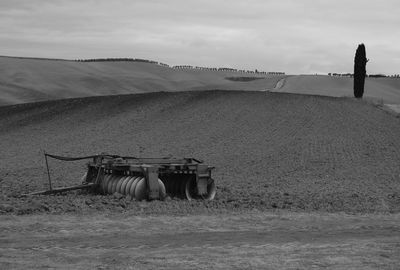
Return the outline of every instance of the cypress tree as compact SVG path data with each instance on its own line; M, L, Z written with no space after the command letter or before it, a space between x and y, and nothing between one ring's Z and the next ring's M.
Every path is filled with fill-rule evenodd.
M364 91L365 80L366 74L366 62L367 64L368 60L366 57L366 53L364 44L359 44L357 49L356 52L354 62L354 96L357 98L362 98Z

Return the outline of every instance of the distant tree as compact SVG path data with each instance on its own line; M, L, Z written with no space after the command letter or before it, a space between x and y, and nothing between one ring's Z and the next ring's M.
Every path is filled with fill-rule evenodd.
M359 44L357 49L356 52L354 62L354 96L357 98L362 98L364 91L365 80L366 74L366 64L369 60L366 58L366 54L365 45L363 44Z

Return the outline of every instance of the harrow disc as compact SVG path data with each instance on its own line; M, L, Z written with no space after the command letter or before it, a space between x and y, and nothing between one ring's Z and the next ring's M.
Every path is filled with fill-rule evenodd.
M141 177L135 177L132 179L132 183L129 189L128 189L126 194L129 194L132 198L136 198L135 195L135 191L137 187L138 182L143 178Z
M146 199L147 197L147 191L146 182L144 178L143 178L138 181L135 191L135 199L140 201ZM166 197L166 191L165 187L163 183L160 179L158 179L159 189L159 196L160 200L164 200Z
M124 195L126 194L125 191L125 189L128 183L131 178L131 176L127 176L123 181L120 187L118 192Z
M194 179L190 179L192 180L187 181L185 185L185 193L186 197L189 201L195 199L213 200L216 194L216 188L215 183L213 179L210 179L207 185L207 195L203 196L199 195L197 195L196 188L196 182Z
M112 181L112 186L111 184L110 192L108 193L112 194L115 193L117 185L122 178L122 176L115 176Z
M102 182L100 186L103 194L112 194L117 192L123 195L129 195L137 200L142 200L147 199L147 189L146 182L144 177L120 175L106 174L104 177ZM164 200L166 197L166 189L162 181L158 178L159 188L159 194L160 200Z
M101 190L103 194L107 194L107 189L108 183L110 180L112 176L113 175L105 175L101 184Z
M109 180L107 187L107 192L108 194L112 194L112 188L115 183L115 181L117 177L118 176L112 175Z
M126 176L124 176L119 179L115 188L115 191L113 192L117 192L124 195L121 191L121 187L122 185L128 177Z
M130 196L130 192L129 192L132 185L133 184L136 177L130 176L132 177L129 177L126 184L124 190L123 188L123 193L124 195L128 195L129 194Z

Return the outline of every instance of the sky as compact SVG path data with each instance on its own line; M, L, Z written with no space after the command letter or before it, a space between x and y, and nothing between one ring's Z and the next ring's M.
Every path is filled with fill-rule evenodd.
M265 71L282 71L288 74L345 73L353 71L354 55L358 44L365 43L368 59L367 70L369 74L383 73L388 75L400 73L400 0L371 1L365 0L196 0L0 0L0 55L13 56L76 59L122 57L150 59L173 65L185 65L232 68Z

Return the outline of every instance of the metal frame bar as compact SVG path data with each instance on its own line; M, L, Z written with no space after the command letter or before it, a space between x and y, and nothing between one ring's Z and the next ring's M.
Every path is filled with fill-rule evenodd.
M50 192L52 189L52 184L50 174L48 162L47 154L44 150L44 153L46 165L48 177L49 186Z

